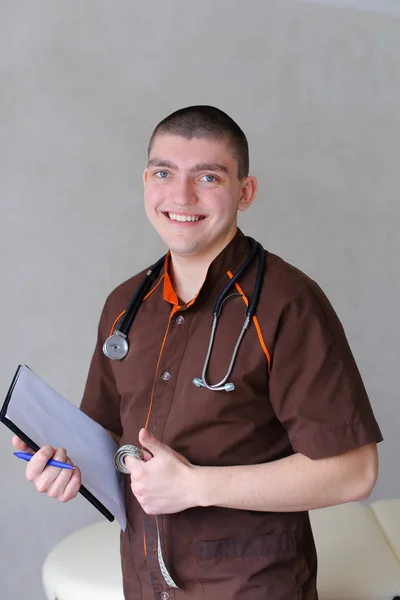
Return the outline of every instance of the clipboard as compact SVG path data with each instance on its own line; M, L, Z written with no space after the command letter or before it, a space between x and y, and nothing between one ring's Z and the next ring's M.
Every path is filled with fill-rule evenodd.
M43 390L47 390L54 395L53 410L57 410L57 401L62 402L62 406L81 422L91 425L100 442L103 435L106 441L105 456L110 459L111 464L114 450L116 451L117 446L106 431L99 424L95 422L82 412L75 406L71 404L41 380L25 365L19 365L15 373L3 404L0 410L0 422L26 443L35 452L39 450L41 446L37 443L39 439L34 440L33 437L26 433L27 426L22 425L18 418L10 418L10 409L14 395L15 390L21 376L22 375L29 380L30 374L33 382L37 386L43 386ZM85 485L81 484L79 493L95 507L105 518L111 522L115 520L115 516L95 494ZM125 513L125 507L122 488L123 486L121 479L120 484L120 490L114 491L114 496L110 503L118 509L116 512L120 513L117 519L123 530L125 527L123 521L124 519L121 513ZM83 482L85 478L84 473L78 459L72 461L81 468ZM120 475L113 466L109 473L115 473L116 482ZM41 394L38 387L34 393L36 399ZM69 455L68 444L49 444L52 445L61 445L67 447ZM43 440L41 444L42 446L49 442ZM107 481L103 487L107 488ZM42 413L45 414L45 406Z

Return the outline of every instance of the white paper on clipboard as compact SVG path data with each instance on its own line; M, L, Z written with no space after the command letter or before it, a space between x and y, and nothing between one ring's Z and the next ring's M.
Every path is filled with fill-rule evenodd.
M18 375L6 408L5 416L39 446L48 445L65 448L72 463L80 468L82 475L82 483L114 516L123 531L126 526L126 513L123 489L123 476L114 466L113 457L118 447L106 430L68 401L37 376L26 365L19 368Z

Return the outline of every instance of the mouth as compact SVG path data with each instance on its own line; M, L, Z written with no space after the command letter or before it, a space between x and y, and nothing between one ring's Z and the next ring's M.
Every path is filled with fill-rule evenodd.
M196 214L191 215L189 214L182 214L170 212L164 212L163 210L163 215L170 220L175 222L182 223L196 223L205 219L206 217L207 216Z

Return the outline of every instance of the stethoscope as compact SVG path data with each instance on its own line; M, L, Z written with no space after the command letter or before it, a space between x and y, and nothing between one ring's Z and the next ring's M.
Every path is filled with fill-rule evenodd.
M201 378L193 378L193 384L198 387L204 387L212 391L233 391L236 385L227 381L231 374L243 336L248 328L256 311L260 296L265 266L264 249L260 243L251 238L247 238L251 244L251 250L248 257L222 291L215 304L209 344L202 372ZM223 305L230 295L231 290L237 281L249 267L255 258L258 253L258 265L253 296L246 310L244 322L233 351L226 375L221 381L215 384L210 384L207 380L207 372L215 338L218 320ZM103 346L103 352L110 360L122 360L128 354L129 348L127 337L138 310L151 285L155 281L165 262L165 255L148 270L134 294L116 330L107 338Z

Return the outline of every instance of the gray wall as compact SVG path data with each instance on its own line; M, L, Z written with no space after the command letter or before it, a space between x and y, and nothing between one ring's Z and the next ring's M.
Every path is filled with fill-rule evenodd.
M164 250L145 219L142 204L141 172L146 160L146 144L154 123L176 108L195 103L213 103L230 113L247 132L252 150L252 170L261 184L257 203L240 221L243 229L319 281L341 317L386 439L380 447L380 476L372 499L400 496L398 465L400 450L398 398L399 275L400 19L393 16L277 0L190 3L185 0L146 2L85 0L0 2L0 70L1 307L2 357L0 368L0 393L4 396L17 365L24 362L69 399L78 404L95 340L97 320L104 298L114 286L158 257ZM2 600L14 600L29 593L30 600L43 600L40 579L41 564L49 549L69 532L102 518L82 497L67 506L36 494L23 477L25 467L12 456L9 431L0 427L1 490L0 499L0 593Z

